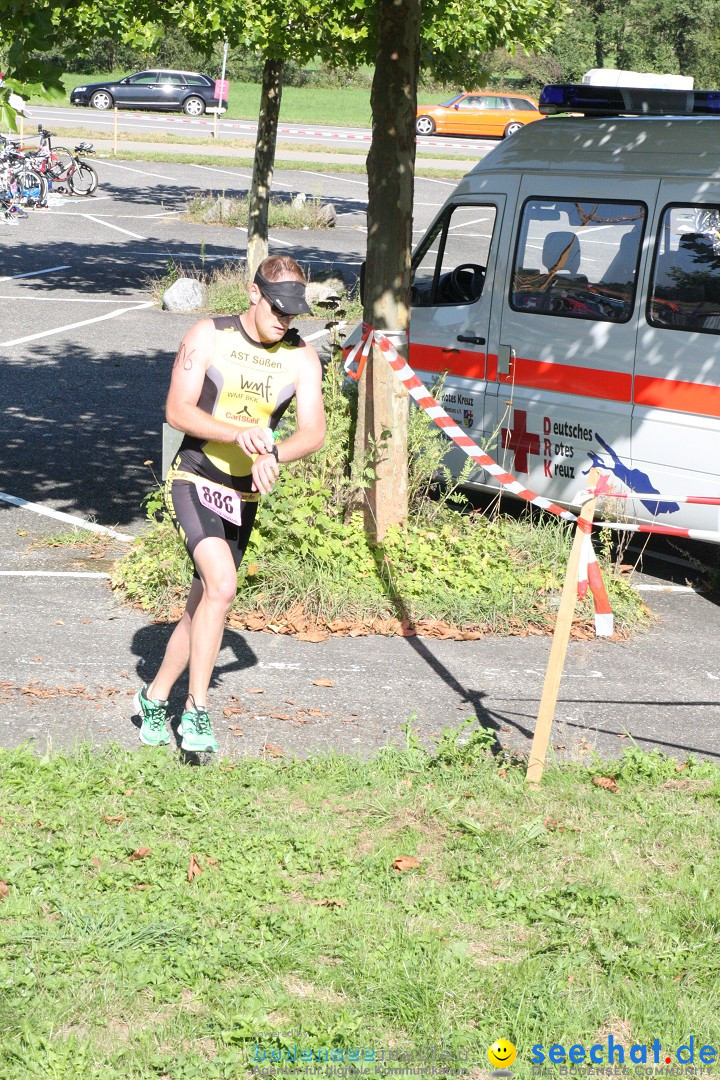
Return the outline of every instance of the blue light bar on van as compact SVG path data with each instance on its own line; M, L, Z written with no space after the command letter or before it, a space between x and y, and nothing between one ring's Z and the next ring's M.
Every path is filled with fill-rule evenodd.
M689 91L639 87L608 87L585 84L556 84L543 87L539 101L540 112L547 115L570 112L593 116L648 115L709 115L720 116L720 91Z

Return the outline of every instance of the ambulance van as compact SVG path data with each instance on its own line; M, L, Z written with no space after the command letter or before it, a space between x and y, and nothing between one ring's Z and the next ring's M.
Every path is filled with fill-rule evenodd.
M429 388L445 374L441 402L460 427L528 488L566 506L573 505L593 464L610 473L615 491L720 497L720 93L575 86L546 86L540 100L544 113L572 113L529 126L502 142L460 182L413 253L409 364ZM671 499L623 502L627 519L709 530L720 530L719 507L679 503ZM467 458L453 447L447 462L457 475ZM471 485L490 490L495 482L478 468Z

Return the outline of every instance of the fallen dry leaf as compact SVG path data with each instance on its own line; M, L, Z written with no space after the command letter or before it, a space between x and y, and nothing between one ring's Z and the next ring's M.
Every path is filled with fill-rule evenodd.
M100 868L101 864L101 863L100 859L96 856L92 856L91 861L92 865L96 868Z
M227 726L230 731L241 731L242 729L242 725L232 724Z
M688 764L686 760L685 762L679 764L675 766L675 772L680 773L686 769Z
M219 866L219 861L213 857L207 856L206 859L206 863L208 866L213 868Z
M43 657L41 656L35 656L31 658L31 662L41 662L43 661Z
M334 898L325 898L314 902L317 906L334 907L344 908L346 905L345 901Z
M187 874L187 878L188 882L191 882L203 872L203 868L194 853L190 857Z
M0 880L0 899L8 898L9 894L9 888L7 880Z
M262 748L263 752L275 757L285 756L285 751L279 745L269 742L265 742Z
M64 620L60 619L56 619L55 622L56 625L65 625Z
M593 784L606 790L612 793L618 793L620 790L616 782L613 778L607 777L594 776L592 779Z
M104 814L102 818L104 822L109 823L121 823L125 818L125 813L121 813L116 815L110 815Z
M420 864L419 860L412 856L408 856L402 855L393 860L392 867L399 872L404 872L412 869L419 868Z
M131 890L137 891L141 891L151 889L152 885L148 883L136 883L131 886Z
M499 778L505 779L507 776L507 770L504 768L500 768L502 769L499 769L497 774Z
M135 788L130 788L125 790L123 794L127 797L133 796L135 792Z
M254 562L247 567L245 572L247 576L251 577L255 575L258 571L259 567L257 562Z
M247 688L244 693L253 694L260 694L264 693L264 689L260 688Z
M313 685L324 687L334 687L334 681L328 678L320 678L313 681Z
M620 732L622 733L616 733L616 737L623 739L629 738L629 734L625 732Z
M294 719L291 715L279 712L273 712L269 714L271 718L276 719L283 721L288 721L290 722Z
M128 860L133 861L146 858L152 854L152 850L146 847L140 847L133 851L130 855Z
M326 641L330 636L328 631L316 629L301 632L296 634L296 640L304 641L312 643L318 643Z

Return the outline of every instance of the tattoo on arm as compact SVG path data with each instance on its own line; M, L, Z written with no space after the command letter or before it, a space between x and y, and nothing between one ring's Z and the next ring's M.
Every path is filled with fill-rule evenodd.
M194 350L188 351L185 343L182 343L176 356L173 366L173 368L182 367L183 370L188 371L192 369L193 363L192 358L194 354Z

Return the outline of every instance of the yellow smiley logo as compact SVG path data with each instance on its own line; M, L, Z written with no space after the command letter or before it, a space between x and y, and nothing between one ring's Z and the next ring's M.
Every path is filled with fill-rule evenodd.
M505 1039L499 1039L490 1046L488 1050L488 1057L492 1065L500 1069L509 1068L515 1060L516 1056L516 1048L512 1043Z

